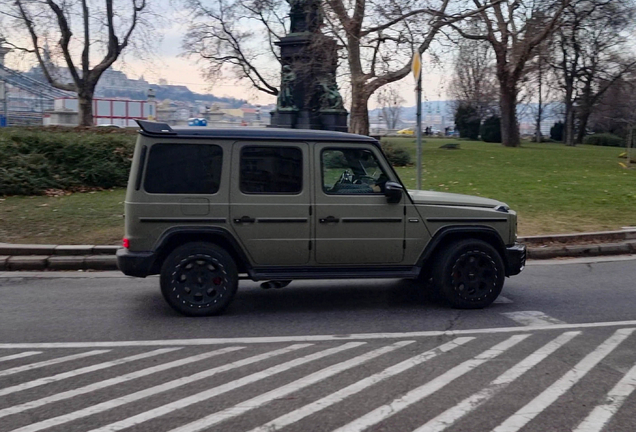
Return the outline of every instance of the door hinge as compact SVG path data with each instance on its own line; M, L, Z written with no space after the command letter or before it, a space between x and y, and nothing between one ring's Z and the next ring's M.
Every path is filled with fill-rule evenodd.
M407 214L407 210L405 205L403 208L403 214L406 215Z
M312 248L312 243L311 239L308 243L308 248L311 252Z
M403 242L403 249L406 249L406 239L404 239Z

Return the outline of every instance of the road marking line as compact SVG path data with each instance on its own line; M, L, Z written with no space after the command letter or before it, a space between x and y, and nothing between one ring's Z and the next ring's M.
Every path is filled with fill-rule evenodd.
M497 299L492 303L499 304L510 304L514 302L510 299L501 295L497 297Z
M565 324L564 322L555 318L549 316L542 312L538 311L518 311L514 312L508 312L501 314L523 325L528 326L543 326L561 324Z
M28 351L30 352L25 352L12 355L4 356L5 357L0 357L0 362L13 360L43 353L40 351Z
M188 364L223 354L243 349L243 347L228 347L225 348L181 359L151 367L95 383L79 388L60 393L0 410L0 418L15 414L51 403L60 401L108 387L163 371L178 367L182 367Z
M362 431L388 418L441 389L456 379L471 371L486 362L495 358L531 335L525 335L515 335L476 356L472 359L464 362L425 384L412 390L407 393L353 421L332 432L345 432Z
M47 384L65 379L115 366L142 359L147 358L181 349L182 348L165 348L157 350L102 363L46 377L0 389L0 396L4 396L8 394Z
M396 350L415 341L402 341L394 344L377 349L332 366L320 370L288 384L260 395L219 412L214 413L198 420L172 430L171 432L196 432L200 431L229 419L243 414L248 411L258 408L276 399L282 398L292 393L320 382L326 379L385 354Z
M203 346L225 344L251 344L274 343L311 342L359 340L398 339L409 339L423 337L452 337L479 334L494 334L562 330L571 330L593 328L614 327L618 326L625 327L636 326L636 320L607 322L571 324L559 324L535 326L522 326L463 330L407 332L393 333L377 333L334 335L316 335L269 337L220 338L133 341L105 342L73 342L51 343L18 343L0 344L0 349L34 349L57 348L134 347L171 346Z
M36 363L29 364L8 369L0 371L0 377L31 370L44 367L88 357L105 353L111 350L95 350L88 352L57 358Z
M12 432L32 432L52 427L105 411L151 396L201 380L215 375L224 372L280 355L289 353L312 345L310 344L297 344L234 362L226 364L186 377L174 380L133 393L98 404L83 409L26 426ZM351 343L347 345L358 345L364 343Z
M357 382L318 400L277 418L250 431L251 432L272 432L283 428L332 405L339 403L348 397L358 393L376 384L432 359L441 354L447 352L468 342L474 339L473 337L467 337L463 338L459 338L442 345L387 368L380 372L365 378Z
M173 402L91 431L91 432L116 431L130 427L161 416L166 414L238 388L289 370L292 368L350 349L358 347L365 344L363 341L356 343L349 343L315 353L283 363L224 384L193 395Z
M630 329L619 329L613 335L600 345L592 352L585 357L575 366L552 385L493 430L493 432L514 432L519 430L571 388L589 372L594 367L615 349L621 343L631 335L636 329L632 328Z
M597 406L579 426L573 432L600 432L616 412L620 409L624 402L636 388L636 366L633 366L628 372L607 395L605 403Z
M518 363L491 382L488 386L432 419L425 424L413 432L434 432L443 431L464 416L474 410L493 397L499 392L536 365L553 353L559 348L581 333L582 332L566 332L559 336Z

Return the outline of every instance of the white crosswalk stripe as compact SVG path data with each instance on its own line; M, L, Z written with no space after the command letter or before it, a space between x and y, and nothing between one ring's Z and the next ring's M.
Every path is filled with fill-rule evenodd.
M12 355L11 355L0 357L0 362L8 361L22 358L34 355L40 354L43 352L39 351L31 351L27 352L24 352Z
M573 432L592 432L601 431L603 428L620 408L626 400L636 388L636 366L634 366L628 372L608 394L605 403L596 407L589 415Z
M449 371L421 386L412 390L406 394L388 404L382 406L373 411L342 427L337 429L336 432L345 432L362 431L405 409L415 403L420 401L451 382L488 361L493 359L525 339L531 335L515 335L502 342L473 358L449 370Z
M133 361L151 357L180 349L181 348L168 348L164 349L160 349L149 352L127 357L82 368L52 376L42 378L5 388L0 389L0 396L4 396L12 393L47 384L69 378L96 371L101 370L114 366L121 365Z
M111 351L109 350L94 350L92 351L86 352L53 359L36 363L29 364L8 369L0 371L0 377L32 370L66 362L101 354Z
M573 386L604 358L610 353L636 329L620 329L615 332L615 334L603 343L595 350L584 358L561 378L496 428L492 432L515 432L522 428L536 416Z
M447 352L468 342L475 338L469 337L464 338L459 338L397 364L386 369L381 372L366 378L315 402L269 422L249 432L270 432L278 430L303 418L339 402L350 396L359 392L371 386L434 358L443 353Z
M68 399L136 379L178 367L183 367L189 364L209 358L241 349L241 347L229 347L205 353L144 369L113 378L101 381L82 387L21 404L13 406L0 410L0 418L43 406L52 403Z
M0 372L0 432L23 432L77 430L96 432L142 430L181 432L217 431L258 432L319 430L336 432L376 430L403 430L407 432L437 432L445 430L491 430L495 432L515 432L521 430L571 430L575 432L595 432L632 429L633 417L629 409L636 401L636 367L632 354L636 340L636 327L610 329L547 330L543 333L521 329L517 334L493 334L414 338L389 340L325 340L314 343L239 344L213 348L205 345L141 346L114 346L108 349L78 352L79 348L43 348L38 351L0 353L0 361L13 362ZM563 412L558 429L551 423L556 408ZM486 418L491 422L487 428L471 426ZM488 418L492 406L498 406L497 417ZM46 360L32 363L31 356L44 356ZM98 355L107 353L109 358L98 362ZM577 409L562 411L569 403ZM585 403L578 401L584 388ZM520 398L510 398L510 394L522 394Z
M561 335L520 362L505 372L496 379L490 383L490 385L451 408L428 422L414 432L427 432L442 431L452 424L460 418L477 408L504 388L547 357L581 332L568 332Z

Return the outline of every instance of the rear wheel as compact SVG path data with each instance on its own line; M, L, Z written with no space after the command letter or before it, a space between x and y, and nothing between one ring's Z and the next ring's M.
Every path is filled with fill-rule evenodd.
M203 316L216 315L222 313L230 303L236 292L238 284L238 275L236 266L231 256L222 248L213 244L201 242L188 243L177 248L167 257L162 266L160 280L162 294L170 306L182 314L189 316Z
M503 260L497 250L484 241L472 239L455 242L447 246L440 254L433 271L433 279L442 297L453 307L464 309L476 309L483 308L491 304L499 295L503 287L505 277Z

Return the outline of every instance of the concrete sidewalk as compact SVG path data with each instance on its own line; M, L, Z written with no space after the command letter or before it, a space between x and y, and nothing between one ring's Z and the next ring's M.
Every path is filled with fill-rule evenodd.
M36 245L0 243L0 271L31 271L54 270L117 270L115 253L120 246L100 245ZM618 231L522 237L518 240L528 246L528 258L536 260L571 257L585 257L636 254L636 228L631 228Z

